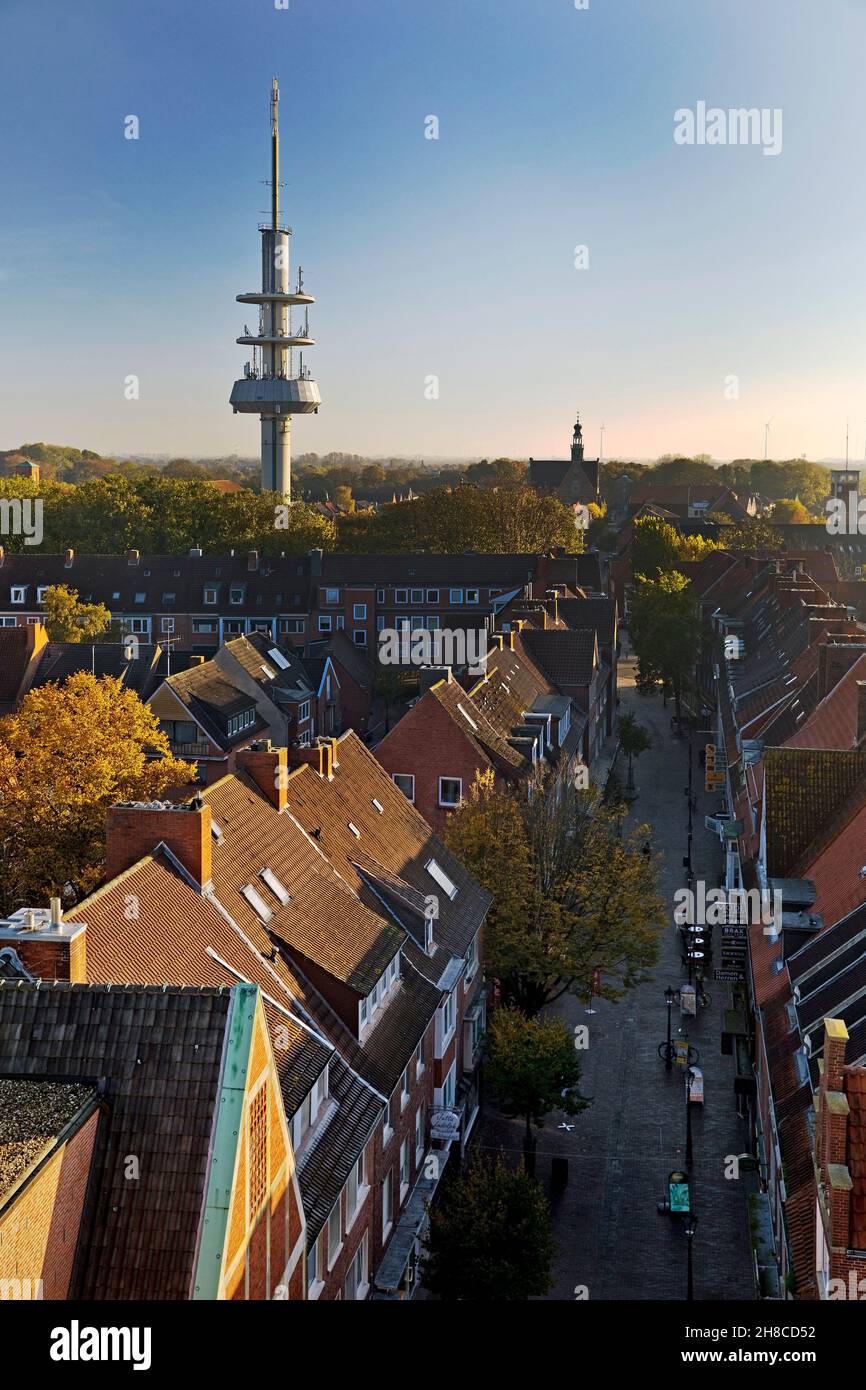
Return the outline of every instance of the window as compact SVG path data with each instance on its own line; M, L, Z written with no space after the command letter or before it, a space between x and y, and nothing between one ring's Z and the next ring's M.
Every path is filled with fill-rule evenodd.
M263 922L268 922L273 915L272 911L266 904L257 891L252 885L247 885L241 888L241 894Z
M423 1040L419 1042L414 1055L416 1080L423 1076L425 1068L423 1052Z
M173 592L165 592L162 596L162 603L167 606L175 604L176 599L176 594Z
M321 632L332 632L332 619L331 615L319 615L318 620L318 630Z
M378 588L376 592L376 599L377 603L381 604L385 603L385 588Z
M323 1247L324 1236L321 1232L308 1256L308 1290L312 1290L316 1285L322 1282L322 1273L324 1268Z
M175 619L172 617L163 617L161 620L161 631L164 633L173 633L175 629Z
M353 620L360 621L366 620L367 614L367 607L366 603L355 603L353 606Z
M136 592L134 598L134 603L144 603L146 600L146 594L143 592Z
M392 1223L393 1197L393 1184L392 1173L389 1169L382 1183L382 1229L383 1241L386 1240L391 1229Z
M203 600L206 605L215 605L218 600L218 590L214 587L205 587L204 589Z
M414 775L396 773L392 775L392 779L397 787L406 797L409 801L414 803L415 797L415 780Z
M267 1192L268 1149L267 1138L267 1113L268 1093L266 1084L262 1084L250 1103L249 1118L249 1161L250 1165L249 1182L250 1220L255 1218L262 1206Z
M435 631L439 629L441 625L440 616L438 615L428 615L425 621L428 630Z
M335 605L339 603L340 599L340 592L338 587L326 587L324 590L324 603L331 605Z
M452 900L457 896L458 888L448 876L438 863L435 858L431 858L426 865L427 871L434 880L446 893L448 897Z
M466 604L478 604L479 600L479 590L476 588L466 589Z
M419 604L424 602L424 591L419 588L412 588L410 592L410 602L413 604Z
M149 619L145 618L134 618L129 621L128 626L130 631L135 634L147 635L149 632Z
M449 591L449 601L453 604L462 604L464 600L464 592L462 588L451 588Z
M400 1199L402 1203L408 1189L409 1183L409 1138L402 1140L400 1147L399 1168L400 1192Z
M345 616L339 613L336 617L336 630L339 631L344 630L345 624Z
M386 617L383 615L377 615L376 620L376 627L377 631L383 631L386 627Z
M421 616L413 616L411 619L411 631L423 630L425 627L425 619Z
M259 876L266 885L277 898L284 907L291 901L289 893L276 877L271 870L267 868L263 868L260 872Z
M328 1268L332 1269L342 1245L341 1197L337 1201L328 1218Z
M436 588L426 590L426 602L438 604L439 602L439 589Z
M415 1143L416 1167L420 1162L424 1152L425 1142L425 1102L422 1100L416 1112L415 1121Z
M395 590L395 603L398 605L404 605L408 603L408 590L405 588L399 588Z
M353 638L355 646L366 647L367 643L367 634L366 629L353 629Z
M447 1109L453 1108L455 1102L456 1080L456 1063L451 1067L442 1089L443 1106Z
M244 597L244 590L243 586L233 585L230 588L229 598L232 605L239 605L243 603Z
M444 807L459 807L462 797L462 779L445 777L439 777L439 806Z
M26 600L26 586L12 586L11 591L11 602L17 604L23 604Z
M409 1075L410 1069L408 1065L404 1069L401 1077L400 1090L400 1096L401 1110L405 1107L409 1100Z
M365 1157L363 1152L351 1172L347 1181L347 1229L350 1229L360 1204L365 1196Z
M262 663L260 668L268 680L271 681L276 679L275 672L266 664Z
M455 1013L454 992L452 991L448 996L442 1007L442 1024L443 1042L447 1042L453 1032L455 1024Z
M49 586L45 585L39 585L37 588L37 603L42 604L44 603L45 592ZM119 594L114 594L113 598L119 598Z
M298 716L297 714L298 723L302 723L309 719L311 706L310 701L308 700L301 703L298 709Z
M393 1133L392 1116L392 1104L389 1099L386 1104L385 1113L383 1121L383 1127L384 1131L383 1138L383 1143L386 1145Z
M278 629L280 633L287 634L296 634L303 633L305 624L304 618L292 617L288 618L281 618L278 622Z
M473 939L465 955L466 967L464 979L464 987L468 988L474 978L479 966L478 941L477 934Z
M345 1283L345 1299L354 1301L365 1298L368 1284L367 1269L367 1247L368 1239L365 1233L352 1262Z
M389 990L397 980L399 971L399 952L388 966L387 975L387 981Z
M360 1000L359 1005L359 1012L360 1028L363 1029L367 1024L369 1017L369 1005L366 997Z
M200 620L194 619L192 623L192 629L194 633L217 633L217 623L212 620Z
M224 629L226 634L235 635L240 635L243 631L243 622L240 620L225 620Z
M5 617L0 618L0 627L4 627L8 628L17 626L16 619L13 617Z

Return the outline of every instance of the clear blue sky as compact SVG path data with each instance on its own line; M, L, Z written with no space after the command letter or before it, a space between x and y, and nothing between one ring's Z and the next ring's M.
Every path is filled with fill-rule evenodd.
M855 0L594 0L581 12L571 0L291 0L287 12L259 0L0 0L0 188L0 448L38 439L109 451L177 454L258 453L258 421L231 415L227 396L248 352L234 343L250 313L233 296L259 283L258 215L267 207L269 83L280 79L284 198L307 285L318 300L311 317L319 345L307 357L322 387L323 409L295 426L294 451L344 449L373 455L565 455L578 403L591 453L606 422L605 456L652 456L665 450L706 451L721 459L759 452L771 416L771 454L828 457L844 450L845 416L851 416L852 456L863 458L866 427L864 240L866 236L866 125L862 113L866 4ZM673 112L698 103L783 109L783 153L767 158L758 147L677 146ZM123 378L140 377L141 400L124 401ZM122 138L126 115L140 117L141 140ZM424 139L425 116L440 119L439 141ZM425 377L440 377L439 400L424 399ZM577 244L589 246L589 269L573 268ZM739 378L739 399L726 399L727 377Z

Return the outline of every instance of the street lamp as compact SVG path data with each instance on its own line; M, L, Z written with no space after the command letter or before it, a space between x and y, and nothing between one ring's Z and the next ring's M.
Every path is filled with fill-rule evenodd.
M687 1301L694 1301L693 1266L693 1240L699 1218L690 1210L684 1222L687 1239L688 1262L687 1269Z
M670 1073L672 1069L672 1052L671 1027L671 1013L672 1007L678 996L678 992L668 986L665 991L665 1000L667 1008L667 1041L665 1059L665 1068L666 1072Z
M690 1065L686 1071L686 1092L687 1114L686 1147L686 1167L691 1170L693 1163L692 1113L691 1108L691 1094L693 1075L693 1069Z

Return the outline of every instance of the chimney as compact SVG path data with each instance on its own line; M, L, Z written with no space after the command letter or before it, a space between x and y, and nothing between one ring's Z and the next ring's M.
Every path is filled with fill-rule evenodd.
M866 734L866 681L857 681L857 722L856 741L858 746Z
M508 642L509 650L514 651L514 647L515 631L513 626L508 633L509 644Z
M320 577L322 573L322 568L323 552L322 548L314 548L309 551L310 571L311 577Z
M68 548L65 553L64 566L67 569L72 568L74 559L74 549Z
M849 1245L852 1182L846 1162L848 1143L849 1103L844 1089L845 1059L848 1031L843 1019L824 1018L824 1056L821 1066L819 1087L815 1098L816 1116L816 1158L825 1199L829 1208L830 1229L827 1233L829 1246L845 1248Z
M239 750L235 756L235 767L244 772L278 811L282 811L286 807L287 796L288 762L286 747L273 748L270 740L254 742L249 748Z
M67 922L63 920L60 898L51 898L50 909L19 909L7 920L0 919L0 951L7 947L13 950L24 967L34 978L82 983L87 982L86 959L86 925L81 922Z
M190 665L200 665L205 663L205 656L202 654L191 654L188 658Z
M258 571L259 564L258 551L254 549L248 552L247 563L247 570L252 573Z
M504 633L491 633L491 641L499 650L503 650L504 640Z
M106 876L112 879L150 853L163 842L201 888L210 883L212 875L212 847L211 810L197 794L189 803L178 805L167 802L139 803L120 803L109 808L107 828Z
M861 656L866 655L866 646L855 642L837 643L826 641L818 645L818 669L817 696L819 701L830 693Z
M331 740L325 739L309 747L294 746L289 750L291 763L295 767L307 764L311 766L320 776L329 780L333 779L334 753Z
M140 553L138 549L133 549L128 552L128 565L134 567L138 566L140 559Z

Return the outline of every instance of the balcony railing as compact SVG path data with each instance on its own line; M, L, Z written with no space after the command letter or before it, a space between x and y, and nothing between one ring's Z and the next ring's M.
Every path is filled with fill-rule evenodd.
M170 740L170 747L174 756L181 758L194 758L207 756L212 750L210 744L204 741L183 743Z

